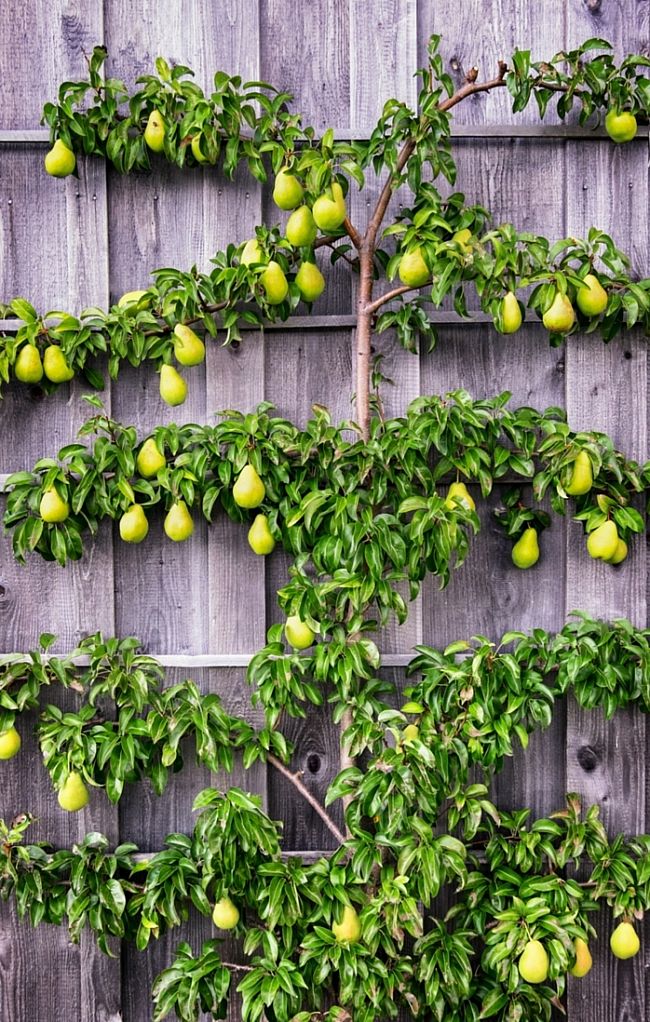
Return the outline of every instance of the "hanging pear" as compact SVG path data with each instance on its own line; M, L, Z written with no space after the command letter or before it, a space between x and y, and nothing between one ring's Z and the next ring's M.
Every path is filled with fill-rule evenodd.
M455 482L450 485L445 502L446 508L452 508L457 505L462 505L475 512L476 505L464 482Z
M61 808L69 812L77 812L86 806L89 800L89 795L88 790L81 777L78 773L73 771L67 777L58 794L58 802Z
M17 380L23 383L30 384L34 384L40 382L43 376L43 366L38 348L34 345L30 343L26 343L20 349L14 367L14 374Z
M152 110L149 115L146 127L144 133L144 140L148 147L154 152L159 153L164 149L164 143L166 131L165 124L161 114L158 110Z
M74 376L74 372L67 362L59 345L48 345L44 352L43 359L43 370L45 375L50 381L58 384L70 381Z
M178 498L171 506L164 520L164 530L169 539L175 542L182 542L188 539L192 534L194 530L194 523L191 515L184 500Z
M280 209L285 210L292 210L299 205L302 199L304 192L303 186L296 176L285 169L283 169L276 175L273 193L273 200Z
M248 543L255 554L260 555L268 555L275 549L275 540L270 530L267 516L259 513L255 518L248 532Z
M574 939L575 961L570 970L571 975L577 978L582 978L588 974L592 967L593 963L592 957L587 943L582 938L578 937Z
M565 488L566 493L572 496L578 496L586 494L592 489L593 483L593 474L591 460L587 452L583 450L578 452L572 468L571 477Z
M177 406L181 404L186 400L187 392L187 385L184 379L173 366L165 364L161 367L159 389L161 399L170 406Z
M506 335L513 334L519 330L523 321L523 318L520 306L516 296L513 291L508 291L501 300L501 321L502 323L501 332Z
M300 267L296 276L295 281L300 291L303 301L311 303L318 299L322 293L325 287L325 280L320 270L316 264L311 262L303 262Z
M338 943L353 943L358 941L361 935L361 923L358 915L355 909L349 905L344 905L341 922L333 922L331 929Z
M75 170L76 160L74 152L64 143L62 139L57 139L54 144L53 148L46 154L44 164L46 172L52 176L62 178L70 175Z
M423 285L431 279L431 274L423 258L421 249L418 247L406 253L401 257L399 265L398 273L400 281L405 285L411 287L419 287Z
M143 507L138 504L132 504L126 512L121 516L119 524L119 530L121 539L125 542L135 544L142 542L147 536L149 529L149 525Z
M68 501L61 498L57 490L53 487L49 487L43 492L39 506L39 513L42 520L48 523L60 523L66 520L70 514L70 509Z
M237 907L229 897L225 896L220 899L215 903L212 914L212 921L216 928L223 930L231 930L239 923L240 913Z
M604 523L588 534L587 549L591 557L597 559L608 560L616 555L619 539L616 524L611 520Z
M252 465L248 464L241 471L233 487L233 498L236 504L243 508L252 509L257 507L264 501L266 490L263 482L256 470Z
M136 466L139 474L145 478L153 478L160 470L166 466L166 458L160 451L153 437L149 437L143 444L138 453L136 460Z
M294 648L300 650L309 648L314 643L315 634L309 626L301 620L298 615L291 615L286 619L285 626L285 636L289 644Z
M188 326L177 322L174 328L174 339L173 348L175 357L179 364L188 367L195 366L202 363L205 358L205 346L203 342L193 330Z
M317 235L317 229L312 212L308 206L303 205L298 208L292 213L287 222L285 231L285 235L290 244L295 247L304 247L311 246L315 240Z
M265 293L266 300L269 305L276 305L282 303L287 296L289 289L288 283L284 272L278 263L272 260L268 265L259 278Z
M522 979L531 984L541 984L547 979L549 967L549 957L543 945L537 940L529 940L526 945L523 952L519 959L518 965L518 969Z
M551 333L566 333L572 328L575 322L575 312L571 303L567 296L557 291L553 302L550 307L543 316L543 324Z
M605 118L605 128L608 135L614 142L619 144L631 141L636 135L638 127L636 117L629 111L623 111L619 113L615 108L611 108L608 112Z
M347 215L345 199L341 185L335 180L330 188L317 198L313 206L312 212L314 220L318 228L326 233L338 230L343 223Z
M594 274L587 274L583 280L583 286L578 289L576 297L576 302L581 312L586 315L592 317L600 315L606 309L608 302L608 295L598 279Z
M525 530L513 547L512 552L512 560L516 567L523 569L527 569L536 564L539 559L540 551L536 529L532 527Z
M245 244L240 257L240 263L247 266L250 265L266 263L265 259L257 239L250 239Z
M17 754L21 746L21 739L19 734L15 727L11 726L0 733L0 760L5 761L9 760Z

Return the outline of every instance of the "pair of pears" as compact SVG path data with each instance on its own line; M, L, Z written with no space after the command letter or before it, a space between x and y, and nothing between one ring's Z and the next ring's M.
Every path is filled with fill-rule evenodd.
M40 383L44 375L50 381L58 384L69 381L74 377L74 372L69 365L59 345L51 344L46 347L42 359L39 350L35 345L28 343L21 347L14 366L14 375L19 382L30 384Z
M619 537L615 521L608 520L589 533L587 540L587 550L591 557L615 565L622 563L627 558L628 550L626 542Z
M240 258L241 264L247 266L265 266L258 278L265 293L266 302L270 305L277 305L282 303L287 297L289 290L289 285L285 273L277 261L273 260L268 261L256 239L251 239L245 245Z
M266 496L266 489L262 480L254 467L248 463L241 471L233 487L233 499L238 506L247 509L253 509L260 506ZM274 550L276 543L270 529L267 516L260 513L255 518L248 532L248 542L254 553L262 556L270 554Z
M518 969L522 979L531 984L539 984L545 982L548 976L550 962L548 954L542 943L538 940L529 940L526 945L519 959ZM575 978L584 978L592 968L593 960L587 943L583 938L577 937L574 941L575 962L569 971Z
M595 274L589 273L582 279L582 285L578 288L576 296L576 303L583 314L590 317L595 317L604 312L608 304L608 295ZM566 333L572 329L576 320L575 310L568 296L558 291L549 307L542 317L543 325L552 333Z

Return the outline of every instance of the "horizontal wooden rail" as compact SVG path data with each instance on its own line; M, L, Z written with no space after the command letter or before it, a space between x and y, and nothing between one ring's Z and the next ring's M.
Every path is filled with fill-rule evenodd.
M247 667L251 659L257 653L221 653L217 652L204 654L166 654L146 653L163 666L168 667L197 669L204 668L226 668ZM413 652L380 654L382 667L402 667L408 665L414 657ZM18 659L22 661L25 657L25 653L9 652L0 653L0 668ZM73 659L76 666L83 667L89 665L90 659L86 656L80 656ZM44 661L64 654L43 654Z

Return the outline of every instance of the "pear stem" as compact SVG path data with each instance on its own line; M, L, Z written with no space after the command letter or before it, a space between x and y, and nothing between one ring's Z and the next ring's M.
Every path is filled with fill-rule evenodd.
M346 840L344 835L323 807L307 788L301 780L301 771L294 773L272 754L267 755L267 761L290 782L320 817L339 843L343 844Z

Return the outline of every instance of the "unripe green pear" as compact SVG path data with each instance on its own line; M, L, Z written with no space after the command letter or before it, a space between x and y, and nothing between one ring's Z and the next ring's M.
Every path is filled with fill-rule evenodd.
M145 290L135 290L124 293L117 302L119 308L128 308L132 306L137 306L141 300L147 293Z
M268 518L262 514L258 514L255 518L248 532L248 543L255 554L260 555L268 555L274 550L276 543L268 524Z
M46 172L52 176L60 178L68 176L74 171L76 163L75 155L63 141L62 139L57 139L54 144L53 148L46 154L44 162Z
M58 492L54 487L50 487L43 492L39 506L39 514L43 521L50 523L60 523L64 521L68 518L70 512L69 503L60 496Z
M86 806L89 800L89 795L88 790L80 775L75 772L70 772L58 794L58 801L61 808L69 812L77 812Z
M301 620L298 615L291 615L286 619L284 631L286 639L291 646L295 649L301 650L309 648L314 643L315 634L309 626Z
M153 478L160 470L166 466L166 457L160 451L153 437L149 437L143 444L138 453L136 460L136 467L141 476L145 478Z
M187 385L184 379L173 366L165 364L161 367L160 375L159 390L162 400L170 406L177 406L181 404L186 400L187 394Z
M259 244L256 239L250 239L245 243L240 259L240 263L247 266L254 264L267 263Z
M471 247L472 232L468 227L455 232L452 236L451 240L460 247L464 251Z
M587 452L583 450L579 451L573 464L571 476L570 480L564 488L566 493L572 496L579 496L587 493L592 489L593 483L593 474L591 460Z
M233 487L233 499L238 506L249 509L257 508L263 501L266 493L264 484L256 470L252 465L248 464L241 471Z
M610 947L615 957L625 960L635 956L638 952L640 948L640 943L639 938L632 924L628 922L621 922L612 933L610 937Z
M361 923L358 914L352 906L346 905L343 908L343 914L340 922L333 922L332 927L332 931L336 939L340 943L353 943L358 941L361 935Z
M416 248L411 251L406 253L401 257L399 265L398 273L400 281L405 285L411 287L419 287L423 285L431 279L431 274L425 262L420 248Z
M598 279L594 274L587 274L583 280L583 286L578 289L576 297L576 303L583 314L590 316L598 316L606 309L608 302L608 296Z
M17 754L21 746L21 739L16 727L12 726L0 733L0 760L4 761L9 760Z
M30 343L26 343L20 349L14 367L14 374L17 380L23 383L30 384L34 384L40 382L43 376L43 367L40 354L38 348Z
M194 530L194 523L191 515L184 500L178 499L172 505L167 513L164 522L164 530L169 539L175 542L182 542L188 539L192 534Z
M516 567L523 569L527 569L533 566L539 560L540 552L537 533L535 528L530 527L525 530L522 535L512 548L512 560Z
M303 262L300 267L296 276L295 281L300 291L303 300L310 303L319 298L325 287L325 280L319 268L315 263L307 262Z
M512 334L518 331L522 324L523 318L519 303L514 292L508 291L501 300L501 318L502 322L501 331L504 334Z
M240 918L240 911L228 896L220 898L215 904L212 915L212 921L217 928L223 930L230 930L237 926Z
M567 296L557 291L552 304L543 316L543 324L551 333L565 333L571 329L575 322L575 312L571 303Z
M326 233L334 231L341 227L346 217L346 204L341 185L335 180L330 189L317 198L313 205L312 214L317 227Z
M141 505L137 504L132 504L126 512L121 516L119 524L119 530L121 539L125 542L135 544L142 542L147 536L149 529L149 525L144 511Z
M475 512L476 505L464 482L455 482L450 485L445 502L446 508L452 508L457 505L459 506L463 505L469 509Z
M205 347L203 342L193 330L188 326L177 322L174 328L174 341L173 348L175 357L179 364L189 367L198 365L204 361L205 357Z
M144 133L144 140L148 147L154 152L159 153L164 149L164 143L166 131L165 124L161 114L158 110L152 110L149 115L146 127Z
M292 213L287 222L285 232L285 237L293 247L306 247L312 245L317 235L317 229L312 212L307 205L303 205L298 208Z
M617 565L623 562L627 558L628 552L628 547L626 542L619 537L616 549L614 553L611 557L607 558L607 562L613 565Z
M602 524L590 533L587 540L587 549L591 557L595 559L610 560L616 553L619 540L616 524L611 520Z
M636 136L637 130L637 121L635 116L629 111L623 111L619 113L613 108L608 111L605 120L605 129L610 138L616 143L623 143L631 141Z
M543 983L547 979L549 967L549 960L547 952L539 940L529 940L526 945L523 952L519 959L518 965L518 969L522 979L531 984L538 984Z
M574 939L575 962L570 971L571 975L577 978L582 978L588 974L592 967L593 963L592 957L587 943L582 938L578 937Z
M287 296L289 288L285 274L279 264L272 259L260 277L260 282L264 288L266 300L269 305L276 305L281 303Z
M191 146L191 151L198 164L212 164L216 162L216 157L212 158L204 153L202 146L203 144L203 140L201 134L196 134L192 137Z
M275 179L273 194L273 200L280 209L285 210L293 210L299 205L302 199L304 192L303 186L296 176L285 169L281 169Z
M59 345L48 345L44 352L43 359L43 370L46 377L52 382L59 384L71 380L74 376L74 372L68 364Z

